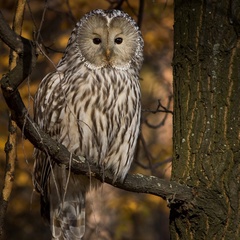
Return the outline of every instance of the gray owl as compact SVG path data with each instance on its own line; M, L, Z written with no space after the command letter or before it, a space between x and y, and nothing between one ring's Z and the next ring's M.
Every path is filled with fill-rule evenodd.
M143 40L139 29L135 21L127 14L118 10L94 10L84 16L76 25L72 32L66 48L65 53L54 72L48 74L41 82L34 99L34 118L38 125L54 139L65 146L70 152L76 155L85 157L87 161L96 164L104 169L111 169L115 179L124 180L133 160L137 139L139 134L141 105L140 100L139 73L143 60ZM85 229L85 195L91 184L98 185L96 181L82 175L76 175L64 166L58 165L52 161L48 154L35 149L34 154L35 158L33 180L36 191L41 194L41 214L49 222L52 233L52 239L82 239Z

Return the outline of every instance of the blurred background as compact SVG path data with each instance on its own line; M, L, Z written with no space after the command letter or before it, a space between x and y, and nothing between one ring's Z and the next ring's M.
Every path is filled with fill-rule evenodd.
M163 106L172 111L172 70L171 66L173 47L173 0L145 0L141 28L145 44L144 56L145 60L141 73L142 105L142 130L139 138L136 157L131 169L131 173L140 173L169 179L171 171L172 141L172 114L159 111ZM53 70L60 59L65 48L72 29L77 21L88 11L99 8L104 9L111 8L122 2L122 9L138 21L139 1L135 0L121 1L107 0L90 1L86 0L53 0L49 1L29 0L26 6L22 34L26 38L37 41L42 47L45 53L39 55L37 64L31 75L20 87L20 93L32 116L32 101L40 81L48 73ZM88 219L86 235L84 239L129 240L169 240L168 220L169 210L165 201L158 197L150 195L133 193L120 190L104 184L100 189L88 195ZM39 197L33 190L31 177L33 162L33 146L29 141L25 140L19 130L18 135L18 153L13 192L10 200L7 217L7 239L22 239L27 240L50 239L50 230L40 217L39 208ZM8 134L8 109L0 92L0 189L2 189L4 176L5 162L5 155L4 148ZM7 22L11 25L13 20L17 1L9 0L0 2L0 8ZM0 76L8 71L9 49L0 40Z

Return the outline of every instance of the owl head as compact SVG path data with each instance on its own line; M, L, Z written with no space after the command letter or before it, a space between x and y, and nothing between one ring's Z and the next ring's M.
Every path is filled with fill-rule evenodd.
M67 52L72 49L72 52L77 55L79 60L85 64L90 69L112 68L122 70L133 68L140 70L143 59L143 41L141 33L135 21L127 14L119 10L94 10L85 15L76 25L70 37L66 51ZM65 61L67 60L65 56Z

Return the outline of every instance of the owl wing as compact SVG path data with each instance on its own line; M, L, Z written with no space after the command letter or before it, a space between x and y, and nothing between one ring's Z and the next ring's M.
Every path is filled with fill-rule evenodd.
M33 181L36 190L41 193L41 214L43 218L50 222L53 239L75 239L81 239L85 231L85 189L79 189L80 183L84 184L84 176L79 176L69 172L65 167L55 164L47 154L37 149L34 152L35 157ZM64 140L65 138L62 130L64 129L66 122L66 118L69 113L69 104L65 95L65 90L69 88L64 83L65 74L59 72L55 72L49 74L43 79L35 96L34 107L34 120L39 124L40 128L50 135L54 139L59 142L64 144ZM73 123L71 121L68 127L71 127Z
M34 99L34 119L41 129L50 135L53 139L57 140L59 137L61 126L61 120L60 116L61 112L64 108L64 97L62 93L61 86L60 82L63 77L63 74L58 72L54 72L49 74L44 78L40 84L37 92ZM35 188L41 195L41 213L43 217L49 220L50 216L49 213L50 212L49 205L47 185L50 173L54 163L51 161L50 157L46 153L41 151L37 149L34 149L34 158L35 158L33 174L33 183Z
M61 86L60 82L63 77L63 74L58 72L54 72L49 74L44 78L40 84L37 92L34 99L34 119L41 129L50 135L53 139L57 140L59 136L61 127L61 121L60 114L64 107L64 95L60 93L62 93ZM34 151L35 160L34 169L34 184L37 191L41 193L45 188L46 183L49 175L50 169L50 163L49 158L46 154L36 148Z

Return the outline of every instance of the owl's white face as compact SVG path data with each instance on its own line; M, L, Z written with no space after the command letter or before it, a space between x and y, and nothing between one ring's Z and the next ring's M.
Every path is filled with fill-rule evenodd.
M112 67L118 69L128 69L130 66L136 53L138 45L139 39L139 33L133 25L128 20L124 18L119 16L111 18L104 16L98 15L94 15L89 17L82 25L78 30L77 36L77 40L79 49L82 56L85 60L88 67L92 69L108 67Z

